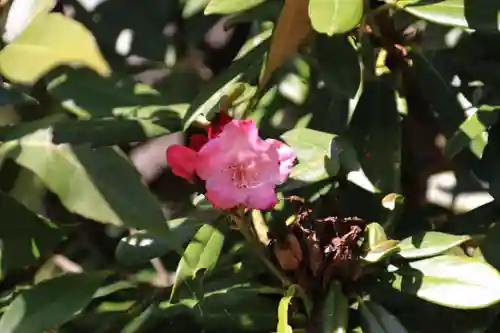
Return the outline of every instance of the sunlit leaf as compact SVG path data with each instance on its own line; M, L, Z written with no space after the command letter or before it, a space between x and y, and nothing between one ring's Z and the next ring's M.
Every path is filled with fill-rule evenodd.
M400 255L408 259L412 259L438 255L471 239L470 236L464 235L454 235L433 231L429 231L406 238L401 241L399 245L400 251Z
M349 1L339 0L309 0L309 7L308 12L313 27L316 31L330 35L344 33L353 29L361 20L363 13L364 4L363 0L353 0Z
M260 4L266 0L210 0L208 4L205 9L205 15L216 14L230 14L247 10Z

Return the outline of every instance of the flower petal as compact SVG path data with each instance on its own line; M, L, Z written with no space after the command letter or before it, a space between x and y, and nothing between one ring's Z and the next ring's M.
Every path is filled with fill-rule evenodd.
M210 178L206 183L207 194L205 194L206 198L210 201L215 208L224 209L229 209L234 207L239 204L244 203L246 196L245 190L240 190L234 187L234 186L230 181L224 180L220 178Z
M255 209L264 210L273 208L278 202L278 199L275 191L275 187L271 184L264 184L255 188L251 188L247 189L248 194L248 198L246 203L246 207Z
M167 163L172 167L172 172L176 175L184 178L190 181L192 181L195 174L197 161L197 153L193 150L187 147L180 145L173 145L168 148L166 153Z
M296 154L293 149L284 143L278 140L272 139L267 139L266 142L271 145L272 148L275 149L278 155L278 159L280 163L280 182L283 183L288 177L290 173L294 163L296 159Z
M209 141L208 137L202 134L194 134L190 136L189 141L189 148L197 152Z
M210 139L214 139L220 135L226 125L230 123L233 119L233 118L223 111L220 111L216 116L214 120L213 120L208 128L208 138Z

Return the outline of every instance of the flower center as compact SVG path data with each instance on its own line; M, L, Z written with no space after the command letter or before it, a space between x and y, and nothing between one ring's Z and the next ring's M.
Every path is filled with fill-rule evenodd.
M240 164L230 165L228 168L229 173L230 173L233 184L239 189L253 187L258 185L258 179L259 173L254 164L256 163L242 163Z

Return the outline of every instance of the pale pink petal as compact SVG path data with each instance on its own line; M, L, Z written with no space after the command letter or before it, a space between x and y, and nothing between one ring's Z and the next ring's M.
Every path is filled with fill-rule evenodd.
M218 138L219 139L227 144L227 146L237 150L250 149L259 152L267 150L269 146L266 142L259 137L258 132L258 128L253 120L234 120L226 125Z
M198 175L201 179L205 180L209 179L212 175L220 173L222 167L229 156L226 151L226 147L224 146L224 142L222 142L218 139L211 140L204 145L198 153L198 164L196 171Z
M197 161L197 153L193 150L187 147L180 145L173 145L168 148L166 153L167 163L172 167L172 172L176 175L184 178L188 180L192 181L195 174L196 167Z
M271 184L264 184L255 188L247 189L248 193L248 197L246 203L248 208L263 210L270 209L274 207L278 203L278 199L275 190L274 186Z
M280 183L284 182L288 177L290 173L294 163L296 159L296 155L293 149L284 143L278 140L272 139L267 139L266 142L272 146L277 153L280 164L279 172L280 170Z

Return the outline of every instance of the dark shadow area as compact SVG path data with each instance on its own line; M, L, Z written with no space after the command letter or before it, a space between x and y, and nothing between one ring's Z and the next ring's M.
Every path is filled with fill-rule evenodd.
M500 20L500 2L493 0L464 0L464 14L470 28L494 33L498 33Z

